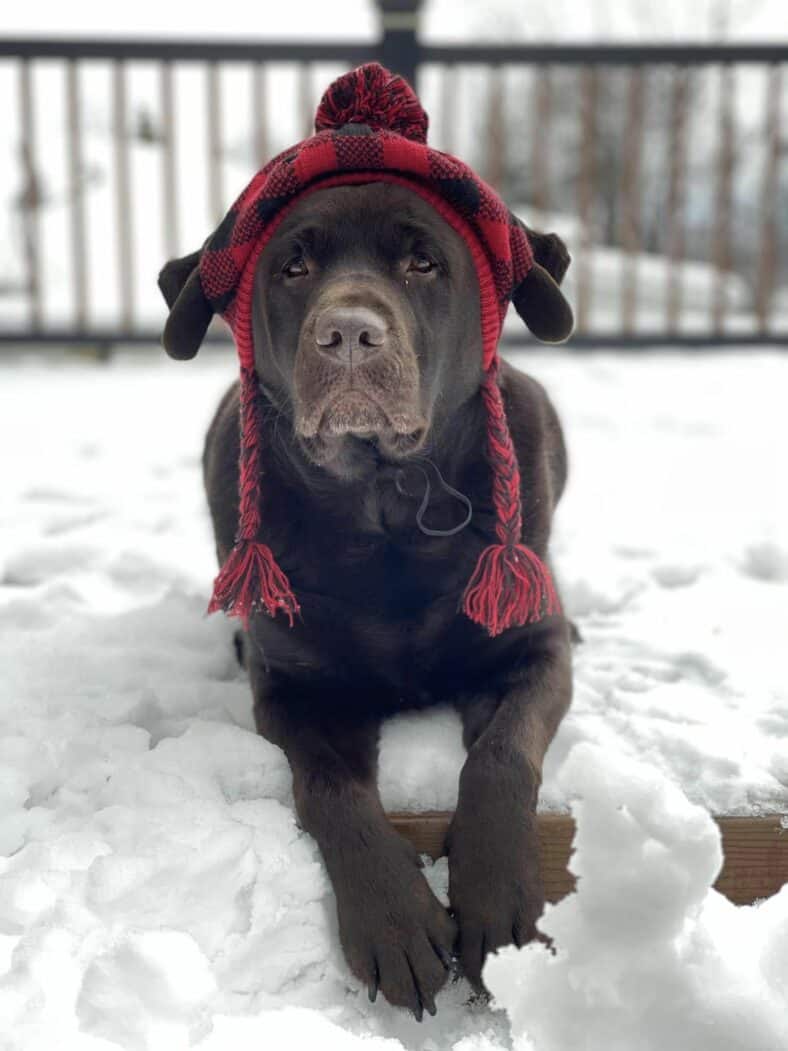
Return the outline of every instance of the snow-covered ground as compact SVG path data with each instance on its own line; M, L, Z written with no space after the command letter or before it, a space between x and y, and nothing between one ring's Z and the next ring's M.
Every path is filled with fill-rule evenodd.
M202 437L216 401L236 372L233 356L217 351L180 365L148 351L119 355L108 366L72 357L7 355L0 361L2 484L0 547L0 1049L157 1049L302 1046L380 1048L547 1051L576 1049L776 1051L788 1045L788 890L755 907L735 908L710 889L720 863L717 833L707 813L788 812L788 689L783 663L788 602L788 490L784 478L788 358L766 352L697 357L645 353L641 358L539 351L513 358L547 384L565 423L572 462L571 484L557 517L553 553L565 600L586 641L577 651L575 702L549 753L542 797L545 809L575 808L579 891L545 914L559 953L508 950L487 966L494 1005L469 1004L465 982L450 983L439 998L438 1016L421 1024L382 1002L372 1005L346 969L338 944L332 894L315 845L294 823L287 766L279 750L253 734L249 689L234 664L230 623L203 615L215 563L198 468ZM383 733L380 781L390 809L450 808L463 756L457 717L444 711L392 720ZM429 867L432 884L445 892L446 864Z

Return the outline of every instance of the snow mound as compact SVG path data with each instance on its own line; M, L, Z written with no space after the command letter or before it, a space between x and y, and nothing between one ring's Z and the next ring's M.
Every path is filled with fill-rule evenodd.
M583 742L573 748L559 773L559 782L569 794L580 797L571 805L578 825L571 868L579 879L577 891L546 911L539 926L554 942L554 953L540 944L505 949L487 961L483 975L498 1005L509 1013L517 1051L597 1051L662 1051L667 1046L692 1051L772 1051L788 1045L788 888L759 905L737 908L711 888L722 862L719 831L710 816L652 768Z

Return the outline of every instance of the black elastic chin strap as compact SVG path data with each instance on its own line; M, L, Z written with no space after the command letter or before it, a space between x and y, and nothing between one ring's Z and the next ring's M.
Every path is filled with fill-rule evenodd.
M410 457L411 461L423 474L425 481L425 491L416 515L416 522L420 531L429 536L449 537L456 534L468 526L472 518L473 511L471 502L468 497L449 485L443 478L436 464L427 457ZM463 522L450 529L434 529L425 525L423 519L429 503L431 492L431 485L428 472L421 466L421 462L429 464L435 472L439 483L443 490L463 503L467 510L467 514ZM395 485L399 493L406 496L413 496L402 487L402 479L404 475L404 469L400 469L395 476Z
M473 510L471 502L467 496L448 484L443 477L437 465L427 457L419 456L410 456L409 461L422 472L425 480L425 490L416 517L417 526L425 535L439 537L447 537L455 535L467 527L472 520ZM431 485L428 473L420 463L427 463L435 472L439 484L444 491L458 500L465 506L467 512L464 520L453 528L447 529L434 529L424 524L423 519L429 504L431 493ZM404 469L400 469L395 476L395 485L398 492L402 495L412 498L414 496L402 487L402 480L404 473ZM275 392L258 380L259 388L272 404L277 407Z

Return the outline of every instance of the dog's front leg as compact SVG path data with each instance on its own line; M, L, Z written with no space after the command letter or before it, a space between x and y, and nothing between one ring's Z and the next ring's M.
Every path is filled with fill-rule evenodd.
M302 827L316 838L335 891L341 943L350 969L367 985L373 1001L379 988L391 1004L409 1008L420 1021L423 1008L435 1014L434 996L445 981L456 934L456 926L421 874L417 852L388 822L378 794L376 777L379 719L345 719L321 705L318 696L305 706L302 690L282 679L273 680L256 662L250 661L250 673L255 699L255 715L259 732L282 747L291 766L296 809Z
M449 831L450 901L459 926L460 956L465 975L476 989L482 991L481 971L486 953L512 942L520 946L538 935L535 925L544 905L535 814L544 754L571 700L571 666L569 632L564 622L534 628L538 640L529 644L528 657L516 682L499 699L485 695L460 704L468 755L460 777L458 804Z

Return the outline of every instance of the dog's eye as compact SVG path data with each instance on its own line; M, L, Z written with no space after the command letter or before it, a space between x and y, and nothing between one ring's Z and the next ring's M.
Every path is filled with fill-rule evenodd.
M305 261L300 255L288 261L282 269L283 274L287 277L293 278L306 276L309 272Z
M408 267L408 272L417 272L423 274L429 273L436 269L438 265L436 261L424 253L415 253Z

